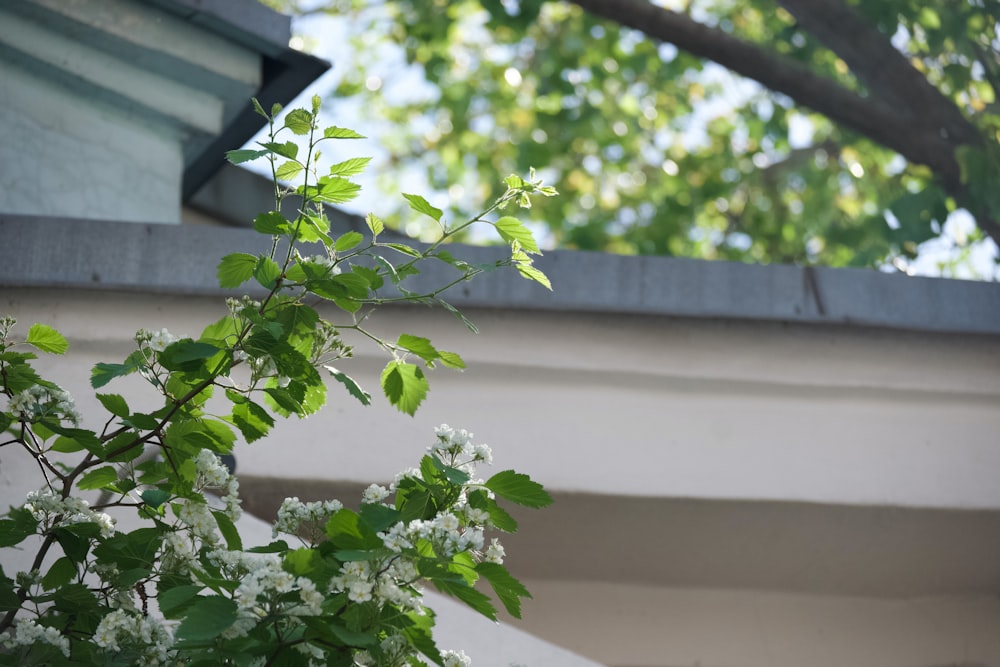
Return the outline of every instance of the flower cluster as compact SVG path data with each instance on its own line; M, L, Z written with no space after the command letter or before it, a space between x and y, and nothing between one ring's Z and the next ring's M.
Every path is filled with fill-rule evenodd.
M447 650L441 652L442 657L443 659L444 667L469 667L471 664L471 659L462 651L453 651Z
M277 513L277 519L273 528L273 536L277 536L281 532L292 534L298 534L304 527L308 527L315 532L317 526L321 527L333 514L343 508L343 504L336 500L309 502L302 502L296 497L290 497L283 501Z
M47 490L29 492L23 507L30 512L33 517L42 524L44 530L60 525L83 523L94 523L98 525L103 536L108 537L113 535L115 522L109 515L92 510L86 500L70 496L65 498L55 492Z
M273 554L259 555L236 551L216 550L208 553L208 560L218 567L223 575L239 583L232 597L237 604L238 618L234 624L224 631L222 637L231 638L246 636L262 619L279 615L291 617L321 616L324 595L318 591L313 581L305 577L296 577L283 569L281 558Z
M171 334L166 328L162 328L158 331L153 331L144 329L140 329L135 335L135 339L140 348L146 347L155 352L161 352L172 343L176 342L179 338Z
M241 502L239 496L239 483L236 477L230 473L229 469L217 455L208 449L202 449L195 459L196 469L195 491L202 491L210 489L224 490L225 494L221 498L225 506L224 512L234 521L238 520L242 515Z
M444 512L428 520L415 520L408 523L399 522L380 535L386 547L397 552L413 547L419 540L425 540L431 544L439 555L449 557L463 551L472 550L477 551L482 549L484 542L483 527L472 525L463 525L457 516L450 512Z
M50 387L35 385L10 397L9 401L8 410L23 421L34 422L46 417L69 421L76 427L81 422L82 418L76 407L72 396L62 389L55 386Z
M339 574L330 580L330 593L346 593L349 600L360 603L374 600L381 606L388 604L394 604L417 610L421 609L421 599L419 591L413 584L420 578L415 565L408 560L397 558L386 564L379 563L378 567L367 561L350 561L343 564Z
M65 657L70 658L70 641L61 634L57 628L42 626L30 619L23 619L17 623L13 636L4 637L0 642L7 648L30 647L40 643L48 644L57 648Z
M468 472L474 469L474 464L480 462L492 464L492 449L486 444L472 444L473 434L463 429L455 429L443 423L435 429L437 441L427 449L437 455L448 464Z
M209 545L215 545L219 539L217 531L217 522L208 503L184 499L173 504L175 514L182 525L190 530L191 535Z
M93 642L112 655L123 653L136 654L136 663L150 667L169 664L173 653L171 647L173 639L168 629L157 620L149 616L117 608L102 618L94 633Z

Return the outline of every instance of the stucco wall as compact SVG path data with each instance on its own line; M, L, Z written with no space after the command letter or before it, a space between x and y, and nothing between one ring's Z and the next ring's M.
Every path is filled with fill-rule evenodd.
M529 581L537 599L528 603L521 628L608 665L873 665L1000 664L1000 650L989 629L1000 628L1000 612L993 597L1000 588L1000 498L994 479L1000 456L994 435L1000 428L1000 348L992 336L766 322L474 307L468 311L482 332L475 337L450 316L404 306L386 310L370 323L379 331L416 333L466 357L468 371L432 371L430 397L415 419L399 414L383 403L364 409L332 383L329 410L315 417L283 423L266 440L239 451L238 460L250 506L267 518L279 495L334 495L350 500L364 483L387 479L421 455L434 425L443 421L472 430L494 448L498 466L527 471L557 495L553 509L519 515L523 531L508 540L511 569ZM93 362L121 360L130 350L129 333L142 326L191 335L222 312L221 298L104 290L7 287L0 305L24 322L49 322L70 336L72 356L42 360L41 369L82 397ZM340 366L374 391L383 358L360 345L357 358ZM18 469L2 451L7 499L25 491ZM114 389L134 395L142 383L129 380Z

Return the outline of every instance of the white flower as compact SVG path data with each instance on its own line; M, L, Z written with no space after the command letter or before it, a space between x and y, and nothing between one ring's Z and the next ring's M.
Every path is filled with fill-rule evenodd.
M175 513L180 521L191 530L192 534L208 544L216 544L219 540L217 529L218 524L211 512L211 508L206 503L187 500L180 500L175 506Z
M454 514L448 513L444 513L437 516L434 521L437 528L444 531L453 532L458 530L460 526L459 520Z
M225 505L224 513L235 522L242 516L241 501L239 497L239 483L236 477L232 475L220 457L208 449L202 449L195 458L196 472L195 488L199 490L210 489L225 489L226 493L221 499Z
M408 539L406 523L398 522L387 531L378 534L382 540L385 547L398 553L406 548L412 548L414 544Z
M179 340L165 328L163 328L158 331L152 333L149 342L149 347L156 352L161 352L170 344Z
M9 648L20 646L31 646L38 643L44 643L57 647L66 658L70 658L70 643L68 638L62 636L57 628L41 626L31 619L22 619L17 622L13 636L4 637L1 641L3 645Z
M386 488L377 484L371 484L363 493L363 502L370 504L379 503L390 495L390 491Z
M60 387L46 387L39 385L35 385L16 394L9 399L8 410L23 421L35 421L44 417L54 417L58 419L68 421L77 426L82 419L71 395Z
M292 534L297 534L303 523L325 523L332 515L343 507L342 503L336 500L321 501L304 503L296 497L285 498L279 508L276 521L272 532L275 537L281 532Z
M465 506L465 515L467 520L471 524L487 525L490 520L490 515L488 511L470 506Z
M474 445L474 455L476 460L484 462L489 465L492 464L492 448L485 444Z
M443 659L444 667L469 667L471 664L471 659L462 651L454 651L447 650L440 652Z
M493 538L490 545L486 550L484 554L484 560L491 563L502 564L505 556L505 550L497 538Z
M138 650L142 657L139 664L152 666L165 665L170 660L172 639L169 631L154 618L118 609L105 616L98 625L93 636L93 643L111 653L120 652L123 647Z
M109 515L92 510L87 501L71 496L63 498L58 494L50 490L28 492L24 506L36 520L40 522L46 527L51 527L57 524L96 523L100 528L103 537L110 537L114 532L115 522Z

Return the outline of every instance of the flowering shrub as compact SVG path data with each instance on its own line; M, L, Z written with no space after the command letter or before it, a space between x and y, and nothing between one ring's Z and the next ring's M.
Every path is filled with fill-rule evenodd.
M477 582L486 582L505 609L516 617L528 592L503 566L504 547L489 531L514 531L518 526L499 501L540 508L552 501L539 484L511 470L480 478L476 467L492 463L492 451L463 430L440 426L417 468L401 473L389 486L368 486L356 512L335 500L314 503L287 498L279 508L270 545L246 549L236 525L241 513L238 481L224 462L240 437L248 443L266 436L278 417L313 415L326 401L322 369L365 405L372 397L333 364L352 355L340 334L347 329L358 331L389 354L380 385L391 404L412 415L429 388L422 366L465 367L460 355L435 348L428 339L405 333L393 341L380 339L362 326L373 308L393 300L441 305L462 316L440 297L446 288L497 266L512 266L527 278L549 285L529 258L539 250L528 230L510 215L490 221L486 216L509 205L528 206L531 194L556 194L533 179L507 178L507 191L487 211L454 228L442 224L440 211L417 195L405 195L414 210L441 224L441 240L423 249L378 240L384 225L374 214L367 217L369 237L355 231L334 234L322 205L350 200L360 188L350 180L368 161L357 157L334 165L326 176L316 174L317 147L323 142L359 137L351 129L318 127L319 98L310 109L295 109L278 121L279 109L254 108L270 122L270 138L257 149L229 152L231 162L269 159L275 179L275 210L256 217L253 227L273 239L269 254L228 254L217 267L220 286L233 289L254 280L256 293L226 300L227 313L195 338L177 338L166 330L137 332L135 350L121 363L98 363L90 380L96 390L123 376L137 374L162 398L162 408L136 412L124 395L98 392L104 428L91 431L66 392L34 371L35 351L63 355L69 344L56 329L34 323L23 340L16 338L13 318L0 319L0 392L7 405L0 413L0 447L35 459L40 487L0 519L0 549L33 549L33 567L27 572L0 573L0 656L5 664L42 665L336 666L469 665L465 653L439 650L432 639L433 613L422 605L421 586L427 583L495 620L497 611ZM440 244L477 221L493 225L510 247L510 256L489 266L472 266L444 251ZM456 279L429 292L409 290L407 281L428 258L453 266ZM351 319L334 326L316 308L324 302ZM116 515L136 513L141 527L125 532L117 530ZM299 197L298 215L290 220L279 212L286 197ZM295 142L278 140L286 132L308 138L303 160Z

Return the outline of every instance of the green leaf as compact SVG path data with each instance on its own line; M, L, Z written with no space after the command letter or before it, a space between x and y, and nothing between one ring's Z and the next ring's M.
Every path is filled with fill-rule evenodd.
M435 515L438 508L431 493L423 488L415 490L408 490L404 493L397 492L397 502L398 508L401 513L401 520L408 522L415 520L424 520L429 519Z
M355 175L363 172L371 160L371 157L355 157L333 165L330 169L329 175L334 176L341 176L345 177Z
M521 598L531 598L531 595L521 582L511 575L507 569L501 565L489 562L481 562L476 567L476 571L488 581L509 614L515 618L521 619Z
M25 342L42 351L55 354L62 354L66 352L69 345L64 336L55 329L47 325L36 323L31 326Z
M258 260L256 256L245 253L233 253L223 257L218 266L217 275L220 287L225 288L233 288L237 287L251 278Z
M287 141L289 142L279 143L272 142L259 144L263 146L270 152L289 159L296 159L298 151L298 146L295 142Z
M342 642L348 646L360 647L373 646L378 642L377 636L371 631L355 631L335 622L328 623L328 629Z
M36 532L38 525L38 521L34 519L28 510L17 508L9 511L5 519L0 520L0 548L15 546Z
M104 466L90 471L81 478L77 483L78 488L82 490L90 490L102 488L117 481L119 476L117 470L112 466Z
M431 577L431 581L439 591L457 598L474 610L493 621L497 621L496 610L491 603L489 597L477 590L469 586L461 579L456 580L443 577Z
M157 559L157 553L162 542L162 529L149 527L137 529L128 533L117 533L112 537L98 544L94 549L94 554L100 561L116 563L120 571L141 568L151 570ZM74 554L70 553L70 549L66 549L66 554L75 558ZM60 543L66 548L65 544L60 539Z
M281 276L281 269L275 261L268 257L264 256L259 258L253 271L253 275L258 282L267 289L273 289L276 284L277 279Z
M151 415L143 413L134 413L124 420L125 424L133 428L141 430L152 430L157 428L160 424L158 419Z
M371 396L360 387L360 385L349 376L343 373L334 367L326 364L324 368L339 382L345 386L350 394L359 400L362 404L366 406L371 404Z
M158 594L157 598L160 610L167 619L175 619L180 617L185 609L191 606L204 586L196 585L180 585L162 591Z
M264 110L262 106L256 97L251 98L252 105L256 113L261 116L267 119L270 119L270 117Z
M303 576L315 571L322 565L322 559L317 550L306 547L302 547L285 554L283 565L286 571L296 576Z
M351 266L351 272L361 277L368 285L371 290L379 290L384 284L384 279L378 270L356 264Z
M237 551L241 551L243 548L241 537L236 527L230 517L223 512L218 510L212 510L212 514L215 518L221 534L225 540L229 550Z
M531 264L526 262L519 262L515 264L517 271L525 278L537 282L551 291L552 289L551 282L545 274Z
M362 139L366 137L350 129L333 126L325 128L323 135L327 139Z
M6 612L16 610L21 607L21 600L19 599L15 590L15 582L4 574L2 568L0 568L0 612Z
M379 245L390 248L406 255L417 258L422 257L421 253L408 245L396 243L385 243Z
M284 126L291 130L295 135L305 135L309 133L313 126L313 115L304 109L295 109L286 114Z
M426 362L430 363L437 359L441 356L437 349L430 343L429 339L408 334L401 334L398 339L396 345L417 355Z
M272 387L265 387L264 392L273 405L283 411L286 415L289 413L298 413L302 410L301 397L296 397L288 388Z
M403 193L403 197L409 201L411 210L427 215L439 223L444 211L431 205L426 199L419 195Z
M251 401L247 401L234 405L231 417L231 421L235 424L249 444L258 440L266 435L274 424L274 420L263 407Z
M258 232L269 235L280 235L288 233L290 230L289 221L280 213L273 211L258 215L254 220L253 227ZM257 258L248 254L247 256L252 258L251 272L243 280L249 279L252 274L252 269L256 264Z
M268 154L267 150L261 150L241 149L239 150L232 150L225 153L227 160L233 165L255 160Z
M469 494L469 505L475 508L486 510L490 516L490 523L499 530L510 533L516 532L518 527L516 520L505 510L496 503L496 501L488 496L485 491L477 490Z
M140 497L145 504L153 508L158 508L166 502L172 497L172 494L166 491L159 489L147 489L140 494Z
M91 384L93 388L100 388L115 378L124 376L132 373L137 370L137 366L130 364L112 364L100 362L93 367L91 374Z
M552 498L544 489L541 484L532 481L528 475L517 473L511 469L493 475L485 484L486 487L502 498L523 506L538 508L546 506L552 503Z
M199 370L204 364L205 360L209 359L219 353L220 349L208 343L196 342L189 338L172 343L159 353L158 360L163 367L172 371L185 371L189 372Z
M383 542L368 525L360 521L360 517L354 512L345 508L334 513L325 526L326 535L337 549L356 550L366 550L383 548Z
M294 160L290 160L279 165L275 171L275 179L288 181L294 179L298 174L302 172L304 168L302 164Z
M60 436L53 443L51 450L67 453L75 452L84 449L97 455L103 455L103 450L101 441L94 432L83 429L60 429ZM37 430L37 423L33 429Z
M520 221L513 217L509 216L505 216L498 219L494 225L501 237L509 243L515 241L519 243L521 248L528 252L536 254L541 254L537 244L532 234Z
M474 334L478 334L479 331L475 324L453 305L440 299L438 299L437 303L444 308L460 319L469 331Z
M364 503L360 508L359 513L361 520L372 530L378 532L383 531L398 523L401 519L401 515L399 511L395 509L379 503Z
M226 315L214 323L207 326L203 331L199 339L200 342L208 342L214 344L218 347L226 347L234 340L238 333L236 327L233 317Z
M361 190L361 185L340 177L326 177L321 180L316 191L309 189L315 199L332 204L340 204L348 202L356 198Z
M84 617L99 613L100 604L92 591L84 584L68 584L57 589L52 595L53 607L57 610L64 613Z
M53 590L68 584L72 579L78 575L78 571L76 565L70 558L63 556L53 562L48 571L42 579L42 587L46 590Z
M374 237L382 233L384 229L384 223L379 217L372 213L368 213L365 218L366 223Z
M99 393L95 395L105 408L107 410L114 415L121 418L125 418L129 416L130 412L128 405L124 398L117 394L101 394Z
M419 614L415 611L407 612L405 617L408 621L402 631L412 645L437 665L443 665L443 659L433 639L432 630L434 622L434 613L428 609L426 613Z
M296 239L302 241L309 243L320 241L329 247L332 242L328 235L330 228L329 220L322 213L314 214L306 212L302 215L299 221Z
M381 383L385 394L391 404L401 411L412 416L426 396L429 390L429 384L420 368L413 364L393 360L385 368L381 376Z
M335 241L334 246L335 251L339 252L343 252L354 248L364 241L364 237L361 233L354 231L350 231L341 236Z
M200 597L185 611L183 619L175 632L175 638L179 640L207 640L216 638L237 620L237 604L232 600L221 597Z
M320 410L326 402L326 386L320 379L316 383L306 385L302 403L302 410L300 414L303 416L314 414Z
M446 351L439 351L440 359L444 365L450 368L461 369L465 369L466 365L463 359L457 353Z
M289 550L290 548L286 541L282 540L277 540L266 545L247 549L248 552L253 553L283 553Z

